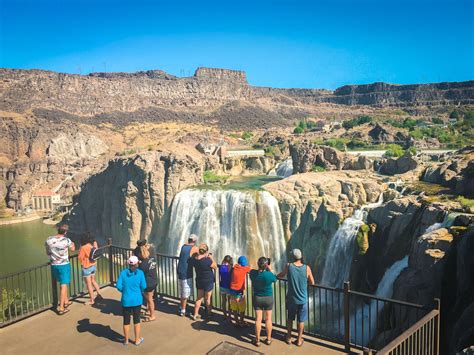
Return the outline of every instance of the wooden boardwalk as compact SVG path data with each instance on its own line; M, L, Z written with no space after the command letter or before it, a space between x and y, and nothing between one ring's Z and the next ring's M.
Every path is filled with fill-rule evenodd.
M121 310L118 291L110 287L103 289L104 300L92 307L84 304L88 299L79 299L74 302L69 313L60 317L50 310L4 328L0 330L0 348L3 354L106 354L125 353L192 354L253 354L257 353L272 354L297 354L301 355L312 354L345 354L341 346L306 337L304 345L300 348L295 345L288 345L283 341L284 335L283 330L278 328L274 329L274 340L270 347L262 344L258 349L251 344L253 337L253 325L247 329L237 329L231 325L224 325L220 322L223 316L217 315L213 321L207 322L202 321L194 322L187 318L176 316L177 306L175 302L170 300L157 300L157 321L142 324L142 335L145 339L144 343L137 348L132 344L124 347L121 342L122 326Z

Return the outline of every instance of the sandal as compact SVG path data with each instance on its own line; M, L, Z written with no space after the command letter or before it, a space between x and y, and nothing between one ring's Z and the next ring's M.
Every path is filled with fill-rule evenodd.
M140 345L144 342L144 338L142 337L140 338L135 342L135 346L139 346Z
M70 301L66 303L65 303L64 307L66 308L70 307L73 303L74 302Z
M253 339L252 342L253 345L257 347L260 347L261 344L259 340L258 342L256 339Z
M303 345L304 341L304 340L303 338L299 344L297 341L296 345L299 347L301 347Z
M150 317L143 319L143 322L147 323L145 322L151 322L156 320L156 316L155 318L148 318Z
M71 310L67 308L66 308L62 310L58 309L57 311L58 315L62 316L63 315L69 312Z
M285 340L285 342L289 345L291 345L291 337L289 337L287 336Z
M239 323L239 327L244 328L246 328L250 326L250 324L245 321Z
M272 339L268 339L268 338L263 342L267 345L271 345L272 341Z
M196 315L196 317L193 313L193 315L190 315L190 318L194 321L198 320L202 317L200 315Z

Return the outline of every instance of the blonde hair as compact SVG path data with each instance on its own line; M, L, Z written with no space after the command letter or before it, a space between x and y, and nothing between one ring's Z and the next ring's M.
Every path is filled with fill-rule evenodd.
M148 244L140 247L140 255L142 259L148 259L150 257L149 246Z
M203 243L199 245L199 254L202 255L206 253L207 251L208 253L208 248L207 244Z

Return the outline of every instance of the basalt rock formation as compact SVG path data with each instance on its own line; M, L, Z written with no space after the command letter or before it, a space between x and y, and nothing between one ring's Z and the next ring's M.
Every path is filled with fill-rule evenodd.
M338 228L341 221L352 215L355 209L368 203L376 202L386 186L375 175L353 171L333 172L307 173L294 175L286 179L265 185L265 189L275 196L279 202L283 225L286 239L290 241L287 249L298 248L304 251L305 262L309 264L315 272L316 280L320 280L322 276L326 257L325 253L328 248L330 240Z
M474 197L474 147L470 146L462 149L453 154L449 154L443 158L444 162L427 167L422 176L422 180L426 182L435 183L450 188L458 194L467 196L468 197Z
M326 170L356 170L371 169L373 168L373 164L367 157L363 156L354 157L354 156L340 151L334 148L315 144L307 141L305 141L298 143L293 143L289 145L290 154L293 161L293 173L303 173L311 171L317 166Z
M84 184L80 193L74 200L74 206L70 214L64 217L64 221L68 223L72 234L78 238L82 233L89 231L100 240L112 237L115 244L127 247L134 246L138 239L150 237L151 243L167 234L167 221L169 209L174 196L178 192L188 187L201 184L204 167L204 162L187 154L182 153L146 152L127 158L120 158L110 161L106 169L90 177Z

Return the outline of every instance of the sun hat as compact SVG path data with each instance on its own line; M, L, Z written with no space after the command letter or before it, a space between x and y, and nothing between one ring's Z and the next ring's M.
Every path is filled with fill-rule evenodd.
M128 264L131 265L137 265L139 261L138 257L134 255L132 256L128 259Z
M246 257L244 256L240 256L238 259L238 264L242 266L248 266L248 262Z
M294 248L296 249L293 249L291 253L296 260L301 260L302 258L302 253L300 249Z
M195 234L191 234L188 239L188 241L196 242L198 238Z

